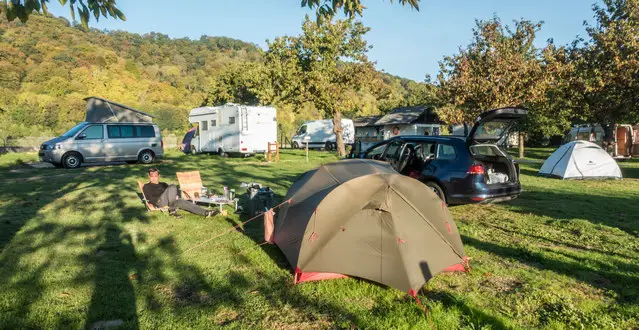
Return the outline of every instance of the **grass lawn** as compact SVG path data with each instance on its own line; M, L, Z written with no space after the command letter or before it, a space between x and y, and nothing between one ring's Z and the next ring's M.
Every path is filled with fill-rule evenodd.
M234 231L196 249L184 252L244 220L236 215L206 219L187 214L179 220L156 213L148 213L137 196L136 180L145 179L145 165L93 166L73 170L28 168L24 163L36 160L37 154L10 154L0 156L0 328L89 328L111 320L125 328L237 328L292 329L343 328L382 329L430 329L430 322L411 297L397 290L352 278L295 285L286 259L275 246L261 245L263 229L260 220L246 225L243 231ZM519 328L639 328L639 160L620 163L626 179L614 181L563 181L535 176L540 163L523 164L521 181L525 191L518 200L500 204L451 207L473 268L469 274L441 274L427 283L419 296L429 310L436 329ZM266 164L260 158L226 159L208 155L189 156L171 152L159 166L163 180L175 183L175 171L200 169L205 186L219 188L224 184L240 192L240 182L259 182L270 186L281 199L297 175L322 163L337 160L333 155L314 151L308 164L302 152L284 151L280 163ZM549 150L529 148L529 157L547 155Z

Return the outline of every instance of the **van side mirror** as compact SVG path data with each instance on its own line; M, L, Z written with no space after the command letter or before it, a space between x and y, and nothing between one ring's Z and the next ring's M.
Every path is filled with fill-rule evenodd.
M82 140L86 139L87 135L84 133L81 134L75 139Z

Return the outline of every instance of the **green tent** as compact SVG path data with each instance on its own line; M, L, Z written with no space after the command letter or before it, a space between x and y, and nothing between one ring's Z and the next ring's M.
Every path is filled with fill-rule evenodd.
M352 159L324 165L300 176L290 188L285 199L291 201L281 207L274 229L274 240L295 270L295 283L299 282L349 276L359 277L384 284L415 295L427 280L444 270L463 270L466 260L461 240L456 226L446 206L426 185L412 178L400 175L386 163L370 160Z

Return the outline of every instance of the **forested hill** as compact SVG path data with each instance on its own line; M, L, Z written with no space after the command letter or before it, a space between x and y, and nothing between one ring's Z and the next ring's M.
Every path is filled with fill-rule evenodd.
M119 31L104 32L93 29L88 32L64 19L33 15L26 24L15 21L10 23L0 14L0 119L3 124L0 128L0 137L37 136L59 134L85 118L84 97L99 96L158 115L157 121L163 129L179 132L187 128L187 113L192 108L202 105L210 91L215 90L216 80L228 67L241 67L243 63L258 61L261 53L256 45L229 38L202 36L199 40L173 39L157 32L143 35ZM379 108L403 105L414 82L384 75L385 92L381 101L378 96L364 96L362 101L368 108L367 113L377 112ZM285 120L294 121L300 118L288 114Z

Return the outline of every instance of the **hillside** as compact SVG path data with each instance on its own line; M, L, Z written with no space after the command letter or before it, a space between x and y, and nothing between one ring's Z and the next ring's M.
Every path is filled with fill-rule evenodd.
M9 23L5 17L0 17L0 118L3 124L0 130L0 139L5 137L54 135L62 132L84 119L85 110L83 98L94 95L117 101L157 115L157 121L164 130L180 132L186 128L188 109L202 105L218 83L217 78L229 67L241 67L243 63L259 61L261 52L256 45L231 38L202 36L198 41L186 38L172 39L158 32L142 35L120 31L84 30L64 19L34 15L26 24L16 21ZM361 113L370 114L411 102L408 94L423 89L423 85L383 73L385 89L381 95L361 95ZM287 128L294 126L292 122L318 115L308 111L301 115L291 115L291 109L282 109L282 120L287 122Z

